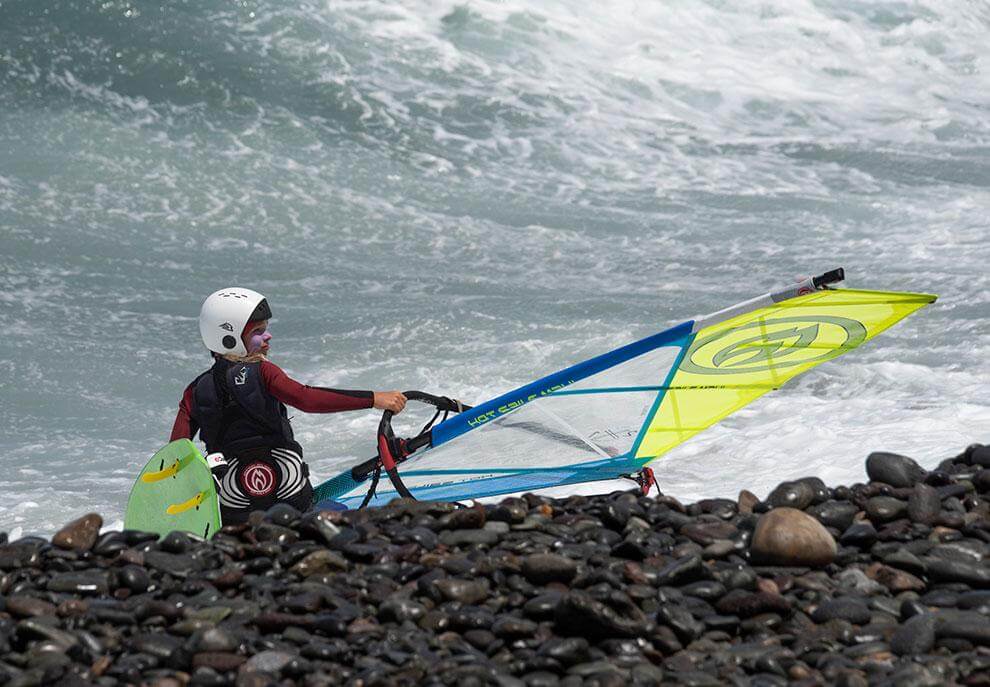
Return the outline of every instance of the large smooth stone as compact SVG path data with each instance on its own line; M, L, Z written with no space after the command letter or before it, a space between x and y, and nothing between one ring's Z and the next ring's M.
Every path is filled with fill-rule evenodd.
M866 461L866 471L871 481L882 482L895 487L911 487L915 484L924 480L926 472L917 462L910 458L902 455L883 452L874 452L869 455Z
M102 517L95 513L90 513L68 523L52 537L52 544L60 548L81 551L88 551L92 548L96 541L103 523Z
M776 508L761 516L757 522L750 545L750 552L754 562L772 565L813 567L826 565L834 561L837 551L836 542L819 521L801 511L790 508Z

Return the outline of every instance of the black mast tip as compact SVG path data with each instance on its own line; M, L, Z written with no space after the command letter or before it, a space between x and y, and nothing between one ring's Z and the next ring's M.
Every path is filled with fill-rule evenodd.
M813 278L813 283L816 288L819 288L825 285L836 283L845 280L844 269L840 267Z

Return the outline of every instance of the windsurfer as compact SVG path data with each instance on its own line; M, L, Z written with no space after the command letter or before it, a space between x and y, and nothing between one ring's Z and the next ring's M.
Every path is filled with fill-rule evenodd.
M310 413L326 413L373 408L401 412L407 400L399 391L358 391L308 386L297 382L267 358L272 337L268 325L272 313L265 297L252 290L234 287L219 290L206 299L200 313L201 338L215 360L211 369L199 375L184 391L169 441L184 438L192 439L198 432L209 453L208 460L216 476L223 524L243 523L251 511L267 509L276 503L287 503L303 511L312 505L313 492L301 446L295 441L285 405Z

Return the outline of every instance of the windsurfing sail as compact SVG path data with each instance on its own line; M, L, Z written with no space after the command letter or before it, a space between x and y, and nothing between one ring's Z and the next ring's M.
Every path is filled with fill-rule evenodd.
M436 425L418 443L427 444L398 465L401 482L413 497L424 500L462 500L614 479L636 474L676 446L801 373L852 350L937 298L928 294L829 288L828 284L844 279L839 269L676 326L542 378L458 414ZM343 472L315 489L318 498L336 500L357 508L368 493L368 470ZM382 481L369 504L381 506L399 495L393 484Z

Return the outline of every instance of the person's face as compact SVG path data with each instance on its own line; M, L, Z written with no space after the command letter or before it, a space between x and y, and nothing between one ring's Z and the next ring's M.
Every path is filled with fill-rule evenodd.
M272 336L268 328L268 321L266 320L254 324L251 328L244 333L242 340L249 355L257 353L267 354L270 347L269 342Z

